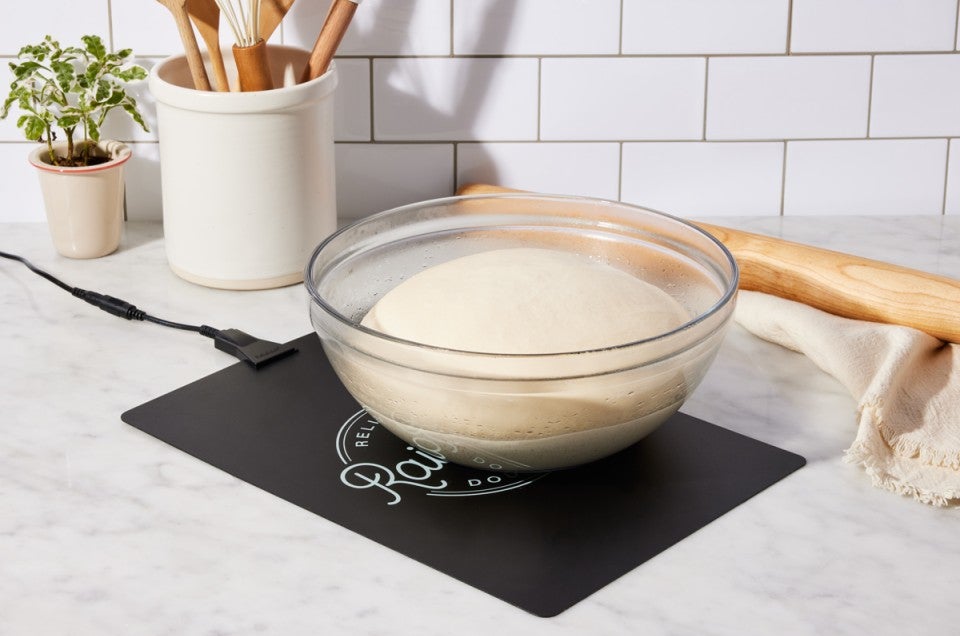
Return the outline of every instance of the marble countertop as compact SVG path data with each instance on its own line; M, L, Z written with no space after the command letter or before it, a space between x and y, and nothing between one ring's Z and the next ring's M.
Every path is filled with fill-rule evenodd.
M77 634L609 634L953 634L960 619L960 510L932 508L872 487L866 474L841 460L855 433L854 402L839 384L803 357L757 339L734 326L706 379L682 409L690 414L805 456L808 465L551 620L535 617L238 480L120 422L122 412L235 362L198 335L118 320L86 305L13 262L0 261L0 624L0 635ZM128 224L120 252L94 261L72 261L55 255L44 224L0 224L0 250L17 252L76 286L118 296L166 319L242 329L281 342L310 332L306 293L298 286L256 293L211 290L179 280L166 266L160 224ZM795 218L709 219L712 221L960 277L960 217Z

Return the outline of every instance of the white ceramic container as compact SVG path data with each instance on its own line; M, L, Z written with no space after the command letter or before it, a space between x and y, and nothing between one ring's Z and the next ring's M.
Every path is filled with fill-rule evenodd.
M49 162L47 144L40 145L29 154L29 161L38 171L51 237L57 251L63 256L80 259L96 258L110 254L118 248L122 234L124 191L124 164L131 158L131 151L125 144L115 141L102 141L98 146L98 154L111 158L107 162L90 166L64 167L53 165ZM67 142L54 143L54 150L59 155L65 155Z
M293 83L308 58L308 51L282 46L267 47L275 89L256 93L196 91L184 56L168 58L150 70L149 87L157 101L157 125L160 149L165 248L170 267L182 278L206 286L228 289L261 289L290 285L302 280L304 268L312 249L337 228L333 132L333 97L337 82L336 68L304 84ZM231 83L236 84L236 70L230 66L231 55L225 51Z

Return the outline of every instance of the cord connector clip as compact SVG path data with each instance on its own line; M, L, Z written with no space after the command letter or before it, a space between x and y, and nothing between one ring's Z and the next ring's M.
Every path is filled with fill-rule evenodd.
M212 336L215 342L216 348L252 365L258 369L269 363L292 354L298 350L290 344L281 344L256 338L240 330L232 329L216 330Z

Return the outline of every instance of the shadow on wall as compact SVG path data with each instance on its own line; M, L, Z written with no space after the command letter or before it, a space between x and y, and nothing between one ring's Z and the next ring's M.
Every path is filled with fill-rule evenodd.
M421 13L450 4L410 0L367 0L359 7L341 51L345 56L372 56L372 141L380 143L338 143L337 181L340 218L357 218L386 209L426 199L452 194L457 184L454 156L457 142L479 140L478 121L488 101L507 97L492 93L498 65L489 58L424 58L413 60L403 55L423 55L422 48L412 41L411 26L414 22L431 23ZM480 51L500 51L510 31L499 26L511 22L502 18L515 10L513 0L491 2L475 31ZM313 43L325 17L325 9L310 13L304 7L286 28L294 30L290 39ZM495 182L498 175L490 157L482 154L476 161L485 177ZM438 63L455 65L456 73L436 72ZM492 16L497 16L497 28L493 26Z
M409 26L415 21L424 22L422 12L434 10L438 4L422 0L366 0L359 8L341 52L349 56L388 56L374 60L374 95L369 108L388 108L391 121L429 122L378 135L377 124L384 117L373 111L372 143L337 143L338 212L341 219L352 219L408 203L452 194L457 184L454 156L457 142L480 140L478 122L488 101L508 98L493 92L498 65L494 59L472 57L456 58L456 73L444 73L440 82L431 74L430 60L447 58L410 59L415 55L425 55L414 40ZM111 113L104 128L104 136L133 143L133 156L126 168L126 207L128 220L160 220L162 216L161 181L155 100L144 81L130 86L151 131L145 134L123 113ZM492 26L496 15L496 25L511 24L504 16L514 13L514 0L491 2L474 33L478 51L500 51L510 30ZM283 28L295 31L285 40L312 44L326 15L327 2L311 4L303 1L295 5ZM491 158L481 151L471 162L474 172L491 182L498 182L498 172ZM149 70L161 60L140 58L136 61ZM384 73L377 77L376 66Z
M128 85L128 91L136 100L150 132L145 132L125 113L119 110L112 111L104 125L102 137L121 140L131 145L132 157L125 167L126 197L125 205L126 220L158 220L162 219L161 178L157 140L157 120L155 99L149 90L147 79ZM135 61L149 72L160 60L139 58Z

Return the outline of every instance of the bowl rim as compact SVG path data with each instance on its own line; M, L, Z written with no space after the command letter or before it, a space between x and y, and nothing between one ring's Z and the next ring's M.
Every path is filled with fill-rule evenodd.
M358 219L338 229L322 241L313 251L305 267L303 283L314 302L326 313L349 329L379 339L401 345L438 353L494 359L543 359L624 350L634 347L667 339L706 321L728 305L737 293L740 279L740 268L733 254L717 237L695 224L680 217L643 206L600 198L574 195L546 194L527 192L508 192L504 193L484 193L433 198L395 207ZM327 303L318 292L313 275L313 265L325 247L345 233L362 225L375 222L387 216L401 214L411 209L454 204L458 202L483 199L530 199L568 201L586 201L592 204L613 205L659 216L678 223L700 235L716 246L731 267L730 283L720 298L707 310L669 331L649 337L611 346L592 349L543 353L503 353L453 349L404 339L369 328L348 318Z

